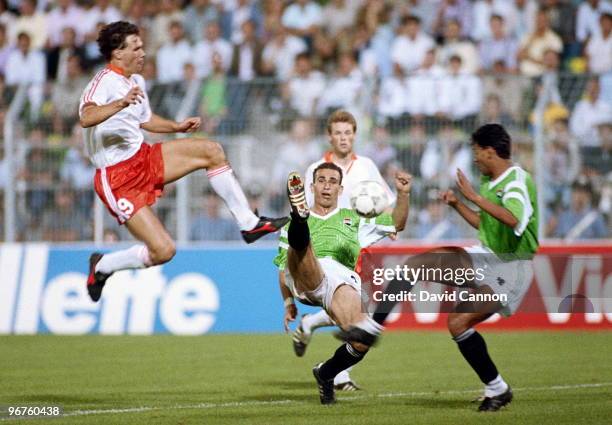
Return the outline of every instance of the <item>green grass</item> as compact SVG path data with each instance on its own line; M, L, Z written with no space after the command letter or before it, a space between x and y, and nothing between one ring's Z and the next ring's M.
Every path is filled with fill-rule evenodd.
M311 372L311 365L328 357L339 344L328 334L317 334L304 358L295 358L287 335L213 335L198 337L114 337L0 336L0 404L62 404L66 413L75 415L47 421L36 419L20 423L85 424L320 424L556 424L610 424L612 409L612 333L528 332L501 333L485 332L489 349L505 378L515 389L515 400L508 408L496 414L480 414L474 411L478 405L468 402L479 394L481 388L476 376L467 365L448 336L441 332L389 333L354 371L353 376L366 390L356 393L340 393L336 406L321 406ZM144 406L143 411L103 412L112 409L132 409ZM94 410L95 414L79 414L84 410Z

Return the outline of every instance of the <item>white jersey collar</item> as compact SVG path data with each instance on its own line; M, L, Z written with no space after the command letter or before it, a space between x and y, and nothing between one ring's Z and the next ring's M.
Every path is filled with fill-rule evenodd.
M336 208L324 216L317 214L311 210L310 213L311 216L321 219L327 219L334 215L338 213L340 209L341 208L337 207Z
M487 188L491 189L501 182L502 181L513 171L518 170L522 167L516 164L512 166L511 166L499 176L494 180L490 181Z

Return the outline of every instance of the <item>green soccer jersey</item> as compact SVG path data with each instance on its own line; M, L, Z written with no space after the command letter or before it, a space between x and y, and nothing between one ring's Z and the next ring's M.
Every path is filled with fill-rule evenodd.
M330 257L352 270L354 269L361 249L371 245L388 235L396 232L391 214L386 213L371 219L365 219L359 216L353 209L338 208L325 216L319 216L311 211L308 221L311 242L316 258ZM289 223L281 231L279 242L279 251L273 263L281 270L285 269L288 247L288 231Z
M480 194L488 200L509 210L518 221L517 226L513 229L504 224L486 212L480 210L479 239L484 246L489 248L498 255L503 254L510 254L518 256L522 259L531 258L538 248L538 210L536 189L530 174L518 166L512 166L492 182L488 176L481 177Z

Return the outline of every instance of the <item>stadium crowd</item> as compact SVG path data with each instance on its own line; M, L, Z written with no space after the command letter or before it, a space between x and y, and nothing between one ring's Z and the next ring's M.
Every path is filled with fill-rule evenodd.
M394 0L295 0L159 0L0 0L0 124L20 84L27 84L27 106L20 120L16 189L22 193L19 238L23 240L80 240L92 238L92 168L83 154L77 109L80 95L92 74L104 65L96 44L97 31L106 23L122 19L138 24L148 57L143 74L152 106L163 115L174 117L181 110L203 117L203 131L227 144L240 144L246 134L255 140L258 155L268 151L267 161L259 161L259 173L243 170L241 177L253 181L251 195L261 211L287 212L281 183L291 169L303 170L326 149L325 116L337 108L348 109L360 119L356 151L372 158L386 177L400 167L415 175L415 206L403 237L432 240L475 237L438 201L437 190L452 184L457 166L474 178L468 136L478 123L499 122L509 128L515 141L515 157L530 170L543 166L545 205L540 205L546 236L571 240L611 237L612 217L612 1L541 0ZM198 185L195 196L190 237L195 240L228 240L240 236L213 195ZM544 142L543 163L534 164L534 139L541 129ZM0 188L7 186L3 144L0 160ZM177 220L169 207L166 220ZM124 235L108 231L109 240Z

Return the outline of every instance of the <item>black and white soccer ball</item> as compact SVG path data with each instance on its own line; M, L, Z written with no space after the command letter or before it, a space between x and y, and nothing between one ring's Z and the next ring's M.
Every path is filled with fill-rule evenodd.
M365 218L372 218L381 214L389 205L389 199L385 189L381 184L375 181L363 181L356 185L353 189L350 195L350 200L351 208L355 210L359 215Z

